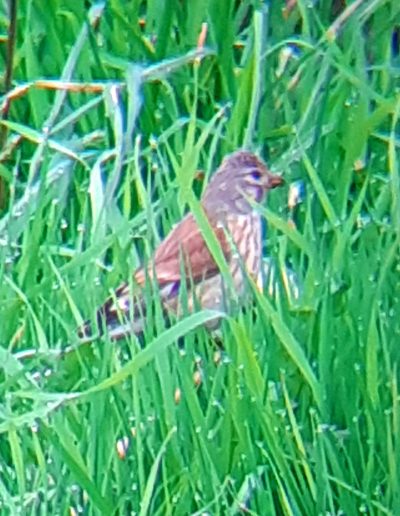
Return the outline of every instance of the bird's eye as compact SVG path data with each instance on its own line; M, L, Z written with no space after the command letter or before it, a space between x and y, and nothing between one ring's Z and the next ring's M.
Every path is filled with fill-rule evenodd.
M259 181L261 179L262 175L260 171L258 170L252 170L250 174L251 174L251 176L255 181Z

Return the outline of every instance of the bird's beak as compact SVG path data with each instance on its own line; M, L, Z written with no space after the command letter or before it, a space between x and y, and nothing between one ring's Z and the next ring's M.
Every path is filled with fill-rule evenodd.
M271 189L275 188L284 184L285 181L284 180L282 176L278 175L269 174L267 177L266 186L265 184L266 188Z

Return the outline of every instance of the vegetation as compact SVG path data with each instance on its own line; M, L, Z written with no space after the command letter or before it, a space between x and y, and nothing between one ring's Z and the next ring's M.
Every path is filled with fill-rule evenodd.
M2 66L0 196L0 509L2 514L319 514L396 514L400 505L400 408L399 401L400 275L399 78L400 4L392 0L298 2L235 0L111 0L104 5L70 0L18 1L14 37L8 26L13 4L0 14L0 53ZM263 296L254 292L254 306L225 318L219 334L220 349L201 324L211 315L205 311L186 316L166 328L156 311L141 344L134 338L115 344L102 337L87 346L76 347L76 328L145 258L194 201L189 192L199 194L224 154L243 146L258 152L287 180L287 187L271 193L267 207L260 207L269 227L264 244L269 279ZM288 206L288 192L298 180L306 186L303 202ZM59 355L70 344L74 350Z

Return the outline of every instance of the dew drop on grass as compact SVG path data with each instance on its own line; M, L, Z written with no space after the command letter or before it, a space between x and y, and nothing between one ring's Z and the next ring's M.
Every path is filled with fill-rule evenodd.
M268 399L271 401L278 401L279 395L278 397L278 392L276 383L272 381L269 381L268 384Z
M84 233L85 231L85 225L83 223L79 223L81 224L78 224L77 228L77 232L80 233Z
M223 355L222 363L225 365L227 365L231 364L232 360L231 359L228 355L224 354Z
M375 487L374 492L374 496L377 497L381 497L383 493L382 486L379 484Z
M199 492L195 492L193 496L194 500L198 503L202 502L201 501L201 496ZM198 485L200 485L200 482L198 482Z
M265 450L264 446L264 442L259 440L255 440L255 442L256 446L262 450Z
M68 226L68 221L67 223L66 219L61 219L60 226L61 229L63 230L67 228Z
M215 430L211 430L211 428L207 433L207 440L212 441L214 439L215 435Z

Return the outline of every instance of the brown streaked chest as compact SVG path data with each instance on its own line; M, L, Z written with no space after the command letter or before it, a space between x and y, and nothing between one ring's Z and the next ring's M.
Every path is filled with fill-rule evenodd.
M232 261L235 268L238 262L240 266L245 266L246 269L256 282L260 289L262 288L261 279L262 239L262 224L260 215L255 212L244 215L230 215L227 220L227 229L232 239L232 243L236 251L237 259Z

